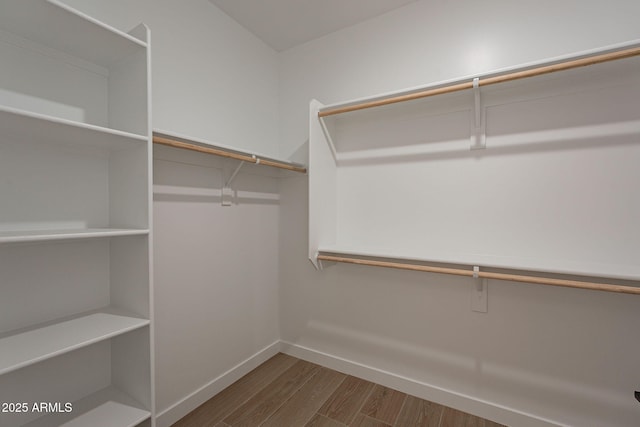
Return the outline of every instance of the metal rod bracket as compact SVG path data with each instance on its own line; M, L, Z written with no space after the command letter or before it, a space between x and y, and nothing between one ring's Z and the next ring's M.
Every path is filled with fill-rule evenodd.
M337 164L338 162L338 157L335 145L332 138L331 134L328 129L327 125L323 117L318 117L319 121L321 125L321 128L325 137L327 143L329 147L335 163Z
M232 206L233 202L234 191L229 187L223 187L222 189L221 202L222 206Z
M233 181L239 172L242 167L246 162L241 160L233 172L223 185L221 197L221 202L222 206L232 206L233 202L234 191L232 190L231 185Z
M470 150L486 149L485 115L482 106L479 85L479 78L477 77L473 79L474 104L473 113L474 111L471 127L472 128L470 139L471 141Z
M472 291L472 295L471 306L472 310L476 312L487 313L488 309L488 279L480 277L480 270L479 266L473 266L473 278L475 282L475 287Z
M240 161L238 165L234 171L227 180L224 185L224 187L230 187L232 182L235 178L244 164L245 163L244 161Z

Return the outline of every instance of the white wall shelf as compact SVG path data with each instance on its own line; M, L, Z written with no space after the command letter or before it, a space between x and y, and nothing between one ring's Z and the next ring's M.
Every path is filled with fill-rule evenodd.
M140 404L125 394L113 387L109 387L80 400L72 403L73 412L66 414L47 415L25 425L24 427L49 427L53 425L63 427L84 427L88 426L105 427L134 427L151 417L150 412L140 408Z
M132 147L135 143L142 144L146 143L148 136L140 134L136 134L59 118L8 107L0 107L0 125L3 130L4 137L19 141L32 141L45 143L51 145L79 147L96 147L111 150L115 150Z
M56 0L3 0L3 9L12 12L0 14L0 29L85 60L107 68L111 65L139 51L144 51L147 46L146 42L104 24ZM77 36L82 33L82 37Z
M41 417L42 413L0 413L2 427L68 425L154 427L154 408L152 338L153 332L150 234L152 227L150 38L148 28L141 24L126 34L54 0L3 0L0 18L0 178L0 392L0 401L43 402L75 402L73 413Z
M64 230L28 230L6 231L0 231L0 243L33 242L37 242L61 240L100 238L104 238L124 236L149 235L149 229L66 229Z
M640 41L630 42L497 71L326 106L312 100L310 109L309 258L319 269L318 256L326 254L469 266L637 281L640 277L637 261L640 235L635 224L640 211L640 199L632 183L640 179L636 165L640 158L640 80ZM492 82L490 86L473 88L473 79ZM529 77L521 80L509 79L493 83L503 75ZM580 66L563 68L563 63L573 61ZM482 144L477 144L480 128Z
M11 0L3 2L3 12L0 18L0 54L3 58L3 67L0 71L0 104L5 110L12 109L125 132L120 136L146 136L149 130L146 118L147 106L147 57L146 28L138 27L127 34L96 21L56 0ZM9 129L20 126L21 121Z
M13 371L103 340L149 325L149 320L122 316L106 313L95 313L83 317L0 338L0 375Z

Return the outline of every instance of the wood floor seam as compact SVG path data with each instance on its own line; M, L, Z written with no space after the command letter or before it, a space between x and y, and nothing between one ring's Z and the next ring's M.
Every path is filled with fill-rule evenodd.
M337 388L339 388L344 382L348 377L348 376L346 373L345 376L340 383Z
M372 383L373 385L370 389L366 397L363 399L362 403L356 412L354 417L349 424L349 425L353 423L357 417L358 414L362 413L362 410L364 406L367 402L371 395L375 389L375 385L376 384Z
M399 411L393 424L394 427L400 427L398 426L397 425L398 421L403 411L408 399L408 395L405 395L405 397Z
M332 427L348 427L348 425L338 421L334 420L319 413L316 413L309 422L310 423L307 423L306 427L313 427L316 425L314 424L309 424L315 419L327 420L324 422L332 424Z
M310 379L317 375L318 371L316 370L301 386L277 407L273 413L262 422L258 426L262 426L266 423L277 413L279 409L286 405L290 400L294 398L296 393L307 383L308 383Z
M320 366L318 365L318 369L315 370L313 374L309 376L306 381L301 384L299 388L294 391L286 400L282 402L282 404L275 409L272 414L267 417L264 421L259 424L259 426L262 426L270 420L278 411L280 409L286 405L290 401L294 398L297 393L313 378L320 372Z
M445 412L443 409L440 413L440 415L438 423L438 427L441 427L442 425L443 418L444 416L444 412Z
M396 422L407 396L407 394L394 389L377 384L375 384L369 396L365 401L363 406L360 410L360 413L374 420L393 426Z
M271 415L275 412L278 407L299 389L299 384L304 383L320 366L300 359L296 363L271 382L272 387L268 387L254 395L251 399L227 416L223 421L234 427L241 426L252 427L258 425L263 422Z

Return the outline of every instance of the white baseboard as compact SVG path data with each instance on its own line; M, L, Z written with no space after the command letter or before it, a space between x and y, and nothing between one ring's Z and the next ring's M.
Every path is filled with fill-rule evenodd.
M319 351L292 343L281 341L280 352L332 369L395 389L417 397L480 416L508 426L529 427L559 427L563 425L552 421L496 404L419 381Z
M156 419L156 427L169 427L193 410L260 365L281 351L281 341L276 341L227 371L187 396L166 409L158 413Z
M169 427L187 414L273 356L280 352L332 369L370 381L431 401L482 417L508 426L529 427L564 427L563 425L537 416L432 385L347 359L288 342L276 341L253 355L170 407L157 414L155 427Z

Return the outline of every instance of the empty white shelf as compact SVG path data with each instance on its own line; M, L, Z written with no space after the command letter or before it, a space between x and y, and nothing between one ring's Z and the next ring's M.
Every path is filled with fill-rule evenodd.
M73 412L67 413L55 414L41 417L24 427L49 427L53 426L68 427L133 427L150 417L150 412L139 408L140 405L131 398L113 387L111 387L93 394L79 401L73 403Z
M149 324L149 320L104 313L97 313L58 323L33 330L8 336L0 340L0 375L25 367L50 358L145 326Z
M150 412L111 401L109 401L72 420L61 425L65 427L83 427L87 426L100 427L133 427L150 416Z
M0 123L3 139L18 142L24 141L45 143L49 145L73 146L84 147L88 146L109 149L120 149L129 147L134 143L146 142L148 138L144 135L140 135L89 124L83 123L25 111L4 106L0 106Z
M88 229L70 229L52 230L29 230L7 231L0 231L0 243L27 242L32 242L56 240L63 240L93 238L126 236L137 235L145 235L149 234L149 229L120 229L98 228L90 228Z
M146 43L127 34L106 25L56 0L3 0L3 12L0 16L0 29L60 51L67 53L102 66L106 67L146 47Z

